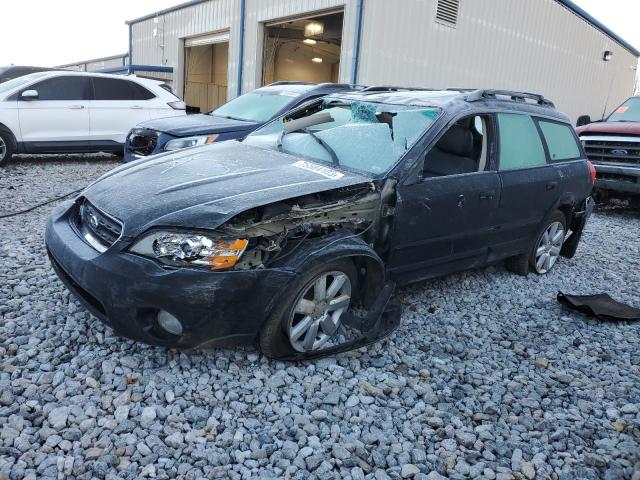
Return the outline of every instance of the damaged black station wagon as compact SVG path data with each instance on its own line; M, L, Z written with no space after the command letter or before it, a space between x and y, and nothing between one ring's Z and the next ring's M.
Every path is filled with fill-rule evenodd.
M232 141L159 155L117 168L91 185L75 199L55 209L47 227L46 242L51 262L60 278L92 313L125 336L151 344L182 348L254 345L271 358L297 359L329 354L368 344L390 333L399 323L399 308L389 302L394 286L506 260L508 268L519 274L548 272L560 256L573 257L593 205L590 197L595 174L566 116L556 111L552 103L538 95L500 91L435 91L372 86L354 93L336 94L306 104L254 132L242 142Z

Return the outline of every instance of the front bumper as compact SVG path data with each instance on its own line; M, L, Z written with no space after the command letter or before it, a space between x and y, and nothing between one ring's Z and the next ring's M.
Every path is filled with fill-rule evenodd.
M163 266L153 260L131 254L125 251L131 241L120 239L104 252L100 253L83 241L70 224L73 202L67 202L54 210L47 225L45 237L46 246L53 267L60 279L90 312L120 334L134 340L154 345L179 348L216 347L253 344L263 324L280 295L285 291L296 273L285 269L270 269L220 272L186 268L174 269ZM183 334L178 337L164 332L157 324L156 317L159 310L166 310L180 320L183 326Z
M597 172L595 188L599 189L628 194L640 194L640 167L609 163L593 162Z

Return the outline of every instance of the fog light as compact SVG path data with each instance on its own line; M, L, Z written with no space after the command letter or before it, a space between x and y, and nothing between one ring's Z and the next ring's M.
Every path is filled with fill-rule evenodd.
M159 326L168 332L172 334L177 336L182 335L183 329L181 322L177 318L166 311L162 310L157 314L157 319Z

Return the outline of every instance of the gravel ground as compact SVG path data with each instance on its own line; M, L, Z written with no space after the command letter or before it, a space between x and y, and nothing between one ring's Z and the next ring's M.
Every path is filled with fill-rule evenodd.
M407 287L396 293L404 303L403 325L390 339L369 349L307 363L272 362L251 350L223 350L191 355L140 345L118 337L91 316L68 294L49 267L41 239L50 206L0 223L0 479L71 478L337 478L413 478L417 479L466 478L640 479L640 323L605 323L563 310L555 301L556 292L579 293L610 292L620 300L637 305L640 280L640 212L611 209L594 215L575 259L561 261L549 276L520 278L497 266ZM76 157L72 159L21 159L0 170L0 214L79 188L117 164L113 159Z

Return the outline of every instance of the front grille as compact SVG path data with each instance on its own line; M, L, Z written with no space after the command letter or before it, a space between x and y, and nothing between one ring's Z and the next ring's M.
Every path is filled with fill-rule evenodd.
M620 174L601 172L597 172L597 178L601 180L609 180L618 182L622 182L632 184L636 183L638 177L634 176Z
M131 132L128 138L127 147L130 152L136 155L145 156L151 155L154 151L157 145L158 138L158 134L156 131L145 129L138 129Z
M122 233L122 226L119 222L100 211L84 198L80 206L78 212L78 226L83 237L87 240L90 245L99 250L105 250L115 243ZM99 245L94 244L94 240L98 242Z
M640 138L628 137L629 138L617 136L609 138L605 137L593 137L583 136L581 139L585 148L587 156L592 162L602 162L622 164L633 166L640 166Z

